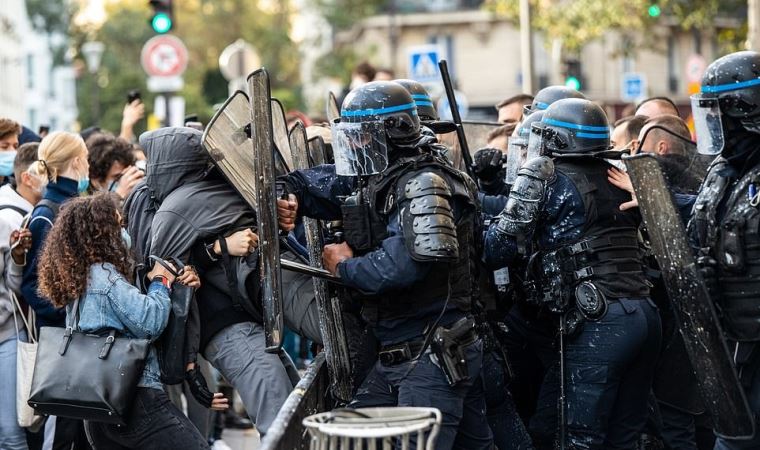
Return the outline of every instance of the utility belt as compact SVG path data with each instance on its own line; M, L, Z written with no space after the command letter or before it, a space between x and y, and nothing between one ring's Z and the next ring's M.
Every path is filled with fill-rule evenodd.
M555 314L562 314L572 309L578 309L586 320L599 320L606 312L607 301L604 294L599 287L599 278L615 275L636 274L643 274L642 254L637 237L605 235L565 246L550 252L542 252L533 256L529 264L529 280L525 283L526 299L528 303L546 309Z
M447 328L440 326L435 329L431 339L425 339L417 341L410 341L383 347L379 350L378 359L382 365L388 367L418 359L424 353L428 353L427 347L429 342L429 351L443 371L450 385L453 386L462 381L469 379L465 349L480 338L477 331L474 319L467 317L459 320Z

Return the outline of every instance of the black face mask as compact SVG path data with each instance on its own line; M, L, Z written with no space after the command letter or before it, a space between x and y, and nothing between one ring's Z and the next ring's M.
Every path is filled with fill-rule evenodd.
M724 115L720 118L722 120L725 144L721 156L725 158L730 165L739 171L749 163L753 163L760 154L760 134L747 129L741 120Z

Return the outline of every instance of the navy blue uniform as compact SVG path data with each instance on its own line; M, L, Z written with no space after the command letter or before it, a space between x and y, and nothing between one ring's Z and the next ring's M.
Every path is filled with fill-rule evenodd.
M538 213L523 242L499 229L498 220L490 226L485 238L485 259L492 268L508 266L526 253L532 254L540 274L530 271L538 290L544 289L544 298L534 301L542 305L563 299L573 308L575 285L557 282L558 290L546 291L552 282L571 278L576 282L591 281L607 299L609 309L602 317L581 325L574 335L565 337L566 387L567 399L566 420L570 448L633 449L647 417L646 404L660 343L660 321L655 306L648 297L648 289L637 253L636 229L639 219L632 213L620 212L618 205L626 200L627 194L608 184L606 178L607 163L591 158L566 162L558 159L555 176L547 183L545 192L539 202ZM559 388L558 363L556 358L546 374L536 413L529 425L538 445L552 446L557 425L557 400ZM615 247L614 240L621 237L634 241L623 248ZM586 252L586 248L599 249L598 253Z
M457 290L462 281L446 274L451 270L448 262L422 261L411 254L404 231L404 218L397 203L391 205L387 192L396 192L396 186L390 186L386 193L378 197L370 196L369 206L376 210L375 200L384 204L383 230L376 230L383 238L368 251L355 251L355 256L338 264L338 272L343 282L354 290L352 294L363 303L365 317L373 327L375 334L383 348L405 343L418 343L424 340L425 333L439 317L438 326L448 326L467 316L462 300L469 304L470 299ZM465 449L490 448L492 440L484 415L485 408L480 371L482 363L482 342L478 339L466 346L464 350L470 378L451 387L439 365L431 357L429 347L418 359L392 364L383 364L378 361L357 392L351 407L385 406L431 406L440 409L443 415L443 423L436 449L460 448ZM311 169L293 172L285 178L289 191L298 197L298 214L325 220L338 220L343 218L341 207L357 186L353 178L336 176L334 165L322 165ZM468 205L453 194L451 200L454 219L458 223L468 212ZM368 178L368 189L372 189L390 178L390 167L384 174ZM415 302L415 297L428 297L424 303ZM400 173L410 172L402 167ZM437 280L434 287L430 280Z

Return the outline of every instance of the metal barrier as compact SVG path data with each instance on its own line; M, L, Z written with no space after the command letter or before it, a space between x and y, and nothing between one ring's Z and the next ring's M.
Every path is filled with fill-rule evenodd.
M408 450L413 447L418 450L433 450L441 422L440 410L433 408L399 407L385 407L381 408L343 409L311 415L302 421L311 436L310 450Z
M300 381L291 393L282 407L266 435L262 439L259 450L305 450L309 448L309 437L302 424L303 419L310 415L332 409L333 402L329 393L329 382L327 368L325 361L324 353L320 353L315 358Z

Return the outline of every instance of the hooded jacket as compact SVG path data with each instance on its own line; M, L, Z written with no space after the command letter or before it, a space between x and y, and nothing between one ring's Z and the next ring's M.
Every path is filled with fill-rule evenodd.
M191 128L164 128L142 134L139 141L148 159L145 181L128 198L124 206L128 216L128 231L131 237L137 261L136 276L138 283L142 283L151 266L149 255L165 258L176 257L186 262L190 261L193 248L246 227L256 227L256 214L237 192L216 170L201 143L202 132ZM214 316L222 309L228 309L232 296L226 269L221 263L206 265L201 274L203 283L214 287L214 298L200 300L203 341L211 337L204 333L204 325L216 319L210 314L203 314L206 307L214 308ZM231 257L230 270L234 270L238 281L236 294L248 307L259 304L257 293L246 287L246 281L256 268L256 254L247 258ZM225 317L253 318L239 312ZM213 325L215 331L224 327L223 323ZM196 295L201 296L208 290L201 288Z

